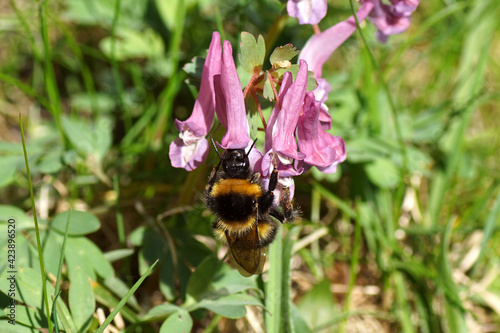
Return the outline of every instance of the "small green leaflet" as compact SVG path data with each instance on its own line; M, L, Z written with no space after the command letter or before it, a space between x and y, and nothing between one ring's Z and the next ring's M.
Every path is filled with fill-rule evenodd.
M256 41L254 36L247 32L242 32L241 35L240 49L240 53L238 56L240 66L246 71L252 74L260 72L262 68L264 62L265 54L265 42L263 37L260 34L257 41Z

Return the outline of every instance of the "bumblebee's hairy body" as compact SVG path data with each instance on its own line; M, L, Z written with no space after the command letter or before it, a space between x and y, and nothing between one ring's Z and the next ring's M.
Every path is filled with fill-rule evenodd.
M242 275L247 276L260 273L265 262L266 247L274 241L279 227L277 221L283 222L287 218L273 208L274 196L273 192L278 182L278 171L273 171L270 177L268 189L264 189L261 183L260 174L251 172L248 156L243 149L228 149L220 159L219 163L214 167L205 191L205 199L207 206L216 216L216 220L213 224L212 228L216 237L229 245L230 253L234 260L238 269Z
M213 225L215 235L222 241L226 241L226 232L233 237L242 237L256 227L258 230L259 237L257 245L263 247L268 245L274 240L277 230L277 224L268 216L266 216L272 205L273 197L265 194L267 193L261 186L259 182L260 175L256 172L251 179L222 178L215 182L207 198L207 205L215 214L217 218Z

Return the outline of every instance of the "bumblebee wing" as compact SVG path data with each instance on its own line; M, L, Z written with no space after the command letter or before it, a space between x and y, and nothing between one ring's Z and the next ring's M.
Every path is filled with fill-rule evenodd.
M262 270L265 260L262 255L257 225L256 223L245 235L232 235L226 231L226 237L230 250L231 255L237 268L242 275L248 277L255 274L259 274Z

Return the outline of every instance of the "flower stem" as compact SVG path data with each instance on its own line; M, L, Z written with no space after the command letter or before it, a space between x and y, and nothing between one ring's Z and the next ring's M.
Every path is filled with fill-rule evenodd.
M369 55L371 61L378 75L383 88L387 96L390 106L393 117L396 134L401 150L402 158L402 170L403 182L405 179L408 174L408 162L407 153L402 134L401 129L398 118L398 112L382 72L372 52L371 51L363 33L361 29L359 21L354 8L353 0L350 0L351 9L356 22L357 30Z

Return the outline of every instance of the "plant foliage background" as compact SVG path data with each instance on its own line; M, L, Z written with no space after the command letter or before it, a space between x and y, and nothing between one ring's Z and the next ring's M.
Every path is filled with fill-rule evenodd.
M0 319L1 332L35 332L48 326L46 303L54 330L76 332L95 331L115 307L120 311L110 326L128 332L286 332L496 332L500 330L499 161L500 4L497 0L422 1L412 18L410 29L381 45L375 38L375 28L367 23L362 28L397 106L404 144L398 142L386 94L357 33L334 53L322 74L333 86L328 103L333 116L333 130L346 140L347 158L334 176L311 172L296 179L296 199L303 209L302 221L282 227L286 237L270 263L283 262L283 275L269 273L244 279L222 259L226 250L214 241L210 228L212 220L200 198L216 156L191 173L170 167L167 146L178 134L173 125L174 118L187 119L195 99L201 61L210 42L211 32L217 30L237 48L241 31L264 35L268 51L290 42L300 50L313 31L285 15L284 4L277 1L76 0L0 1L0 248L0 304L4 312ZM19 128L19 114L22 114L47 280L48 304L44 298L28 182ZM8 218L16 219L16 326L8 324ZM320 27L326 28L351 15L349 0L332 0ZM160 262L138 288L134 284L158 258Z

